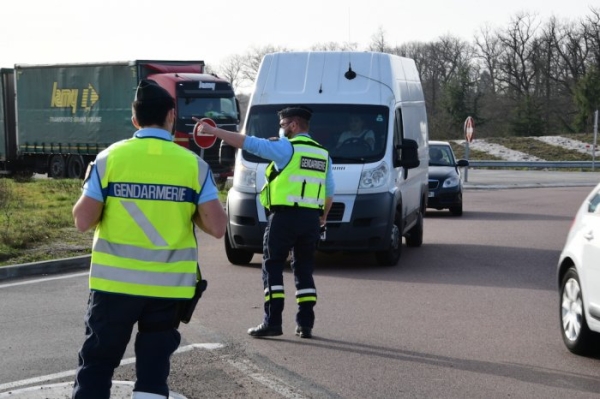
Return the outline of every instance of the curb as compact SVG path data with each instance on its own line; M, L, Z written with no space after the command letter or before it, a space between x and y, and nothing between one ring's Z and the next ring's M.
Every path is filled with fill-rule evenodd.
M545 188L568 187L594 187L599 183L595 182L583 182L579 183L537 183L515 184L479 184L463 183L463 188L467 190L475 190L498 189L514 189L537 188Z
M78 257L58 259L46 261L35 262L23 264L6 266L0 266L0 281L5 280L36 275L55 274L73 271L76 270L88 270L90 266L91 255L78 256Z

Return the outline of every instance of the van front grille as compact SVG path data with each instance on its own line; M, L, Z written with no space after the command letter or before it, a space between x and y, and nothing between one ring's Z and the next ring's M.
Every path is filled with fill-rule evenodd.
M338 203L334 202L328 214L327 221L342 221L345 208L345 204L343 203Z

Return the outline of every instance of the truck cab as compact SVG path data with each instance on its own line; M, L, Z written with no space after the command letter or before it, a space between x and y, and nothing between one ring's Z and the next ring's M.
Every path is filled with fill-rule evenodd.
M140 71L140 76L154 80L171 94L175 98L177 118L174 135L174 141L178 144L191 150L202 157L210 166L217 183L224 184L233 173L231 165L221 163L219 158L221 147L228 145L217 138L211 146L199 146L193 138L193 129L196 123L192 118L211 118L219 128L231 131L239 131L241 115L238 101L231 84L215 75L204 73L204 64L180 65L175 66L147 63ZM175 67L177 71L172 71Z

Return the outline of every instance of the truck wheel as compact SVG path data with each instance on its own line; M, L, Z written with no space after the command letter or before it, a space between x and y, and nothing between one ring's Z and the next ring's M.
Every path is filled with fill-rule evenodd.
M66 174L66 169L65 160L62 155L54 155L50 158L49 165L49 177L56 178L64 178Z
M235 265L245 265L249 264L253 257L254 253L250 251L237 249L233 248L230 242L229 237L229 233L230 232L226 231L224 239L225 250L227 258L228 258L229 262Z
M402 218L397 212L392 229L390 240L390 246L388 250L382 251L375 252L377 263L382 266L393 266L397 264L401 256L402 245L401 220Z
M406 236L406 243L407 247L420 247L423 242L423 225L424 221L423 212L423 207L420 207L419 213L417 217L417 221L416 225L411 228L408 232Z
M83 179L86 169L82 155L73 155L69 157L67 165L67 174L69 178L76 178Z

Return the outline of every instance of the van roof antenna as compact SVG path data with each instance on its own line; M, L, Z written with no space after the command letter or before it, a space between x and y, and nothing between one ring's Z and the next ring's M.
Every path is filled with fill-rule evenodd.
M352 69L351 67L351 63L349 63L349 67L348 71L345 72L344 77L349 80L353 80L357 75L356 74Z

